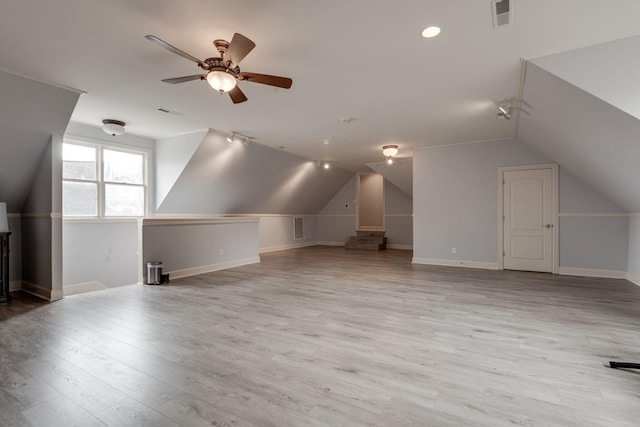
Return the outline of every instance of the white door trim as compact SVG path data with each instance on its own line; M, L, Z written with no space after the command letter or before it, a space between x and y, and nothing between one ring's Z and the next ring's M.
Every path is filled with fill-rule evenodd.
M531 170L552 169L552 189L553 193L552 198L552 216L553 220L552 237L553 252L552 256L553 260L552 273L559 274L559 242L558 209L559 204L558 175L558 165L553 163L547 164L540 164L502 167L498 168L498 263L498 270L504 270L504 232L503 221L504 205L503 182L505 172Z

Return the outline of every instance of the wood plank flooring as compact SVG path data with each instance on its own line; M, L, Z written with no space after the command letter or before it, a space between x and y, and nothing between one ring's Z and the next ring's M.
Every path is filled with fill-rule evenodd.
M606 368L608 360L640 361L640 288L626 281L503 271L489 271L412 265L410 251L361 252L321 246L264 254L258 264L177 280L166 286L133 285L69 297L54 303L44 303L20 293L10 305L0 305L0 426L514 426L638 426L640 422L640 372Z

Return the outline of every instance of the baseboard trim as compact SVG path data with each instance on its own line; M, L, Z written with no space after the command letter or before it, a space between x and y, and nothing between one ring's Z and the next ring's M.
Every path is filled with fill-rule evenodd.
M637 277L631 274L632 273L627 273L627 275L626 279L632 283L638 286L640 286L640 277Z
M292 249L305 247L316 246L318 242L304 242L300 243L293 243L273 246L260 249L260 253L266 253Z
M566 267L559 267L559 275L569 275L591 277L603 278L624 279L628 279L629 274L625 271L612 270L598 269L580 268Z
M326 246L345 246L345 242L335 241L319 241L315 243L317 244L315 245Z
M388 243L387 248L391 249L404 250L413 250L413 245L394 244L389 244Z
M260 262L259 256L250 258L204 266L182 269L169 272L171 279L177 279L196 275L243 266Z
M411 262L415 264L420 264L442 266L485 269L492 270L498 270L498 263L486 262L471 261L463 260L439 259L434 259L414 257Z
M56 301L61 299L64 297L62 289L58 289L54 290L46 289L39 286L30 282L22 281L21 284L21 290L28 293L48 301Z
M91 282L77 283L79 284L63 285L63 293L65 297L68 296L80 294L90 292L107 289L108 288L99 282L95 281L89 281Z

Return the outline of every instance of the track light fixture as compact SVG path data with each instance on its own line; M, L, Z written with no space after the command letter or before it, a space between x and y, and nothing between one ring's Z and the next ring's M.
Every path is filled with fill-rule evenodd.
M511 114L512 108L510 104L503 104L505 105L501 105L498 107L499 111L497 114L498 119L499 118L503 118L506 120L510 120L511 118Z
M226 140L230 143L237 142L241 142L245 144L246 145L250 142L251 138L242 134L238 132L232 131L226 138Z

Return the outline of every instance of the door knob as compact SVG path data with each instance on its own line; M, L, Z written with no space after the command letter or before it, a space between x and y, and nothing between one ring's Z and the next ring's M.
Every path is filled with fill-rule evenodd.
M547 228L551 228L554 226L551 224L545 224L544 227Z

